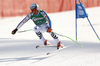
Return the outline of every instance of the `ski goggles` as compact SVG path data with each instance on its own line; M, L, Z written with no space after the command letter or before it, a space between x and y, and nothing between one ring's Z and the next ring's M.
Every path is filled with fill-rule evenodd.
M34 6L32 6L30 7L31 11L32 9L36 9L38 7Z
M37 9L31 9L32 12L37 11Z

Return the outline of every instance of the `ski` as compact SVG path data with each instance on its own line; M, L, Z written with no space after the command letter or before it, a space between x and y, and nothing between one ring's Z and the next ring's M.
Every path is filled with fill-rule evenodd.
M74 45L68 45L70 46L65 46L62 48L60 48L56 50L51 52L47 52L46 55L49 55L57 52L66 48L73 46Z
M60 48L50 52L47 52L46 55L49 55L57 52L66 48L73 46L74 45L70 45L66 46L62 47L64 48ZM53 47L57 48L57 46L55 45L46 45L48 46L42 45L44 46L37 45L36 48L44 48L49 47Z
M46 45L41 46L37 45L36 48L40 48L51 47L58 47L55 45L48 45L44 46Z

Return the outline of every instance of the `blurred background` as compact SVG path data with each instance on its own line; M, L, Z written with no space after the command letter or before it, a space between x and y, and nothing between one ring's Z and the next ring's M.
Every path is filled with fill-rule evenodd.
M48 13L51 13L65 11L74 10L75 8L75 0L0 0L0 17L7 17L20 16L28 14L30 11L30 5L33 3L37 3L39 5L40 9L44 10ZM81 0L82 4L84 4L85 9L86 8L100 6L100 0Z

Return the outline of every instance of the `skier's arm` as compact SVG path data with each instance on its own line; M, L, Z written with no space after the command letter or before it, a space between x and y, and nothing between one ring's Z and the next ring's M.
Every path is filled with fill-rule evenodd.
M51 21L49 17L45 11L43 11L42 15L44 16L46 20L49 24L49 27L52 28Z
M30 14L29 14L18 24L19 25L15 28L18 29L30 19Z
M48 15L46 14L48 16L45 17L46 19L49 23L49 27L52 28L51 21Z
M49 26L47 30L47 32L52 32L52 28L51 21L49 17L45 11L42 12L44 13L42 13L49 25Z
M30 15L29 13L18 25L12 32L13 35L17 32L19 28L29 20L31 16Z

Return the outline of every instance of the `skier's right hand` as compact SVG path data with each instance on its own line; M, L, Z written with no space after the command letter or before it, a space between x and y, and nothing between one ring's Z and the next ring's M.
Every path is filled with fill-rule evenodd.
M13 36L18 30L18 29L14 29L12 32Z

